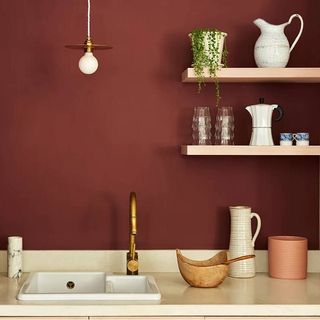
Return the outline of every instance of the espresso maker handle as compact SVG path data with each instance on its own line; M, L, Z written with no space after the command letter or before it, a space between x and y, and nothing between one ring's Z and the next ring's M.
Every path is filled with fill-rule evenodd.
M279 121L280 120L283 118L284 112L281 106L279 104L278 107L275 109L277 110L279 114L277 118L276 117L275 121Z

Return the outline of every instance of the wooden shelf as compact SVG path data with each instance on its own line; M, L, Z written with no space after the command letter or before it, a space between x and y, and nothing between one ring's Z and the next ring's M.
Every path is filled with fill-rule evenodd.
M194 145L181 145L181 154L185 155L206 156L210 155L217 156L320 156L320 146L255 146L241 145L231 146L209 145L204 146Z
M260 82L264 83L268 82L283 83L320 83L320 68L223 68L217 72L217 77L219 78L219 82L224 82L228 83L237 82L245 82L249 83ZM194 68L187 68L182 74L182 82L188 83L198 82L194 72ZM208 72L209 71L205 70L205 82L214 82L214 78L210 77Z

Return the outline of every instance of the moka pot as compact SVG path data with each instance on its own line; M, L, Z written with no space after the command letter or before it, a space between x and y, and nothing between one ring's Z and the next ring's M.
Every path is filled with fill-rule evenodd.
M250 114L252 118L252 133L250 143L250 145L274 145L271 127L273 110L277 110L279 114L275 121L279 121L283 116L283 110L279 105L275 104L264 104L264 99L260 97L260 104L248 106L247 105L246 109Z

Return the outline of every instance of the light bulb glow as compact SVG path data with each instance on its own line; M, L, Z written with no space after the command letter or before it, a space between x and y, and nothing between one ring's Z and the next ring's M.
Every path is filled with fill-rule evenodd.
M98 68L98 61L94 56L92 52L85 52L85 54L80 58L79 63L79 68L82 73L87 74L93 74Z

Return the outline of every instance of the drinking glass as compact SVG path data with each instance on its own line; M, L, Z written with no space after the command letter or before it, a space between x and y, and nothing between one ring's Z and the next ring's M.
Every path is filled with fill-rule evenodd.
M218 108L215 125L215 144L218 145L233 145L234 143L234 118L233 111L232 107L222 107Z
M209 107L194 107L193 120L192 127L193 131L192 136L194 145L210 145L212 144L211 137L212 136L211 131L211 118L210 111Z

